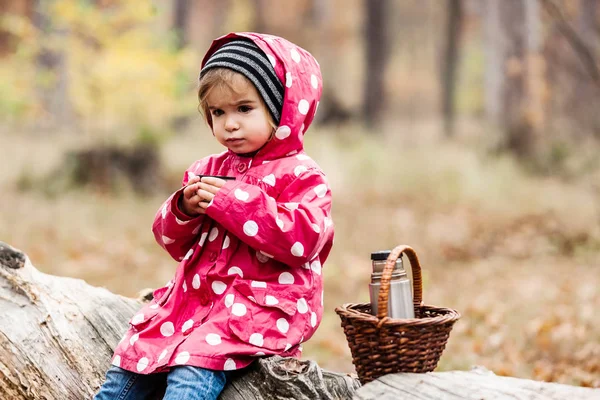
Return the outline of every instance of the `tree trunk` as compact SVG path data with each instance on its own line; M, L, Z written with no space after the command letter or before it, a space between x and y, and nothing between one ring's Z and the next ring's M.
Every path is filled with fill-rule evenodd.
M455 109L454 106L456 82L456 72L459 55L459 47L460 33L462 28L463 14L462 0L448 0L447 5L447 10L445 40L446 42L443 62L441 63L442 67L441 81L442 87L442 109L444 120L445 131L447 136L452 136L454 132Z
M174 6L173 29L175 30L177 38L177 47L182 48L186 46L188 42L187 29L187 25L188 17L190 10L189 4L189 0L174 0Z
M372 127L379 125L386 104L385 100L384 79L386 62L387 62L389 49L388 42L386 35L387 30L386 19L388 7L388 0L364 0L364 4L366 17L364 29L365 33L365 70L366 76L365 81L363 107L364 117L367 126Z
M519 156L524 157L531 155L534 149L533 131L527 118L527 37L526 33L527 25L527 11L526 2L522 0L488 0L486 10L486 112L492 122L501 128L504 135L504 147Z
M71 122L74 114L69 93L69 80L68 65L65 52L55 49L51 49L47 46L42 46L37 57L37 66L42 75L48 71L54 74L54 79L52 83L49 87L39 88L38 91L40 98L45 110L53 117L54 121L60 125L64 126ZM55 35L54 41L66 44L69 33L64 27L57 31L52 25L52 23L48 16L50 5L42 0L35 0L32 18L33 25L44 35Z
M112 352L127 328L128 321L141 305L140 301L116 295L103 288L92 287L81 280L47 275L37 270L22 252L0 242L0 308L2 315L0 322L0 398L15 400L43 399L48 400L73 400L90 399L99 387L110 364ZM368 384L361 388L356 377L323 370L313 362L275 356L261 359L246 369L238 371L220 396L220 400L270 400L293 399L305 400L357 399L474 399L507 397L532 400L539 399L570 398L584 400L600 397L600 389L588 389L512 378L498 377L489 372L482 374L481 370L418 374L400 374L388 375Z

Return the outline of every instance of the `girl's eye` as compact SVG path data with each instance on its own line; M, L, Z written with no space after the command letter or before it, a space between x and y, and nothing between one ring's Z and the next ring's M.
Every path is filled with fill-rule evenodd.
M238 112L246 113L252 110L253 109L249 106L243 105L245 106L240 106L238 110L240 111Z
M211 114L216 117L217 117L223 114L223 111L219 109L216 109L212 110Z

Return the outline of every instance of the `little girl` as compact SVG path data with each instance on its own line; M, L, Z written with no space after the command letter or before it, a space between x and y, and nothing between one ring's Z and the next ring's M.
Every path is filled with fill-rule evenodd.
M323 310L323 287L321 269L332 247L334 233L331 217L331 196L326 177L319 167L303 150L303 137L314 117L322 90L320 69L315 59L305 50L279 37L253 33L232 33L215 40L203 59L198 92L200 108L216 139L226 147L226 151L197 160L185 171L182 188L170 196L157 213L153 226L156 241L179 263L174 277L166 286L155 291L154 299L131 318L129 330L116 348L111 367L96 399L153 399L161 388L165 399L216 399L226 383L226 371L244 368L258 357L276 355L300 357L302 343L312 337L320 322Z

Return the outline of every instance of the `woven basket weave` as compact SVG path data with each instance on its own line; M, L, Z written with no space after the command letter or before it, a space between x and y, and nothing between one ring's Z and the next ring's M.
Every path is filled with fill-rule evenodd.
M421 267L415 251L410 246L402 245L393 249L387 259L382 276L378 304L378 316L371 315L371 307L369 303L355 304L349 303L335 309L339 316L351 351L352 357L360 382L364 384L389 373L406 372L428 372L434 370L444 349L454 323L460 318L460 314L452 309L422 305L422 290ZM412 266L415 319L394 319L387 317L390 280L396 261L404 253L408 257Z

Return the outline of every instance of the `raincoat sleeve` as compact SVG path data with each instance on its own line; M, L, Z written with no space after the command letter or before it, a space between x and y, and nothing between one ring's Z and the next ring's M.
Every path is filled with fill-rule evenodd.
M207 215L219 223L251 247L274 259L292 267L298 267L310 261L319 254L323 247L333 239L333 226L330 214L331 208L331 193L324 175L319 171L308 170L304 172L290 182L276 200L258 186L238 181L226 183L218 192L207 210Z
M158 244L162 247L176 260L180 261L193 245L203 222L206 216L202 215L191 217L187 215L179 208L178 204L183 195L183 191L188 182L195 174L196 168L196 163L186 170L182 182L182 188L171 195L163 204L158 211L155 217L152 229L153 233Z

